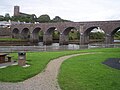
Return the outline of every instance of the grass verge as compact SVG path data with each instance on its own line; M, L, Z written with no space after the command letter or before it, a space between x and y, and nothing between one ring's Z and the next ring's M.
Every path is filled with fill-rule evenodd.
M25 40L13 38L0 38L1 43L2 42L5 41L3 42L15 41L27 41Z
M71 58L67 60L62 64L58 78L58 81L62 90L120 90L120 70L114 69L103 64L101 63L108 58L120 58L120 48L113 48L111 49L91 49L87 51L90 52L103 52L101 53L92 54L86 55L82 55Z

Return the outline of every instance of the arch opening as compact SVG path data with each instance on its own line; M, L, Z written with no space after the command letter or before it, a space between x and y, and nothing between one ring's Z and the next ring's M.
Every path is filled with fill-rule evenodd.
M44 34L42 30L40 30L39 33L38 37L39 35L39 42L43 42L43 34Z
M85 38L84 41L85 39L85 44L95 44L93 43L98 44L103 44L105 41L105 32L99 27L91 27L87 29L84 33Z
M59 43L60 32L58 31L56 30L58 29L55 29L52 34L53 39L53 43Z
M70 27L66 28L62 34L66 36L63 38L67 38L65 39L67 40L69 44L79 44L80 36L79 30L78 30L74 27Z
M24 28L21 33L21 38L24 39L29 40L30 38L30 32L28 28Z
M55 43L59 43L59 41L60 33L56 27L51 27L47 30L46 34L48 35L50 44Z
M112 36L111 42L114 43L120 43L120 27L119 27L115 29L111 32L111 38Z
M52 33L53 33L55 29L58 29L55 27L50 27L46 32L47 35L52 35Z
M41 29L41 28L38 27L34 29L32 33L32 36L33 42L39 42L39 33Z
M19 29L15 28L14 28L12 32L12 38L19 38Z

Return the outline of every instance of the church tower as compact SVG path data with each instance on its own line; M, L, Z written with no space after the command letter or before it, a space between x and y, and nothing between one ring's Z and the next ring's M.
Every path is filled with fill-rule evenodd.
M20 14L20 7L18 6L14 6L14 16L19 16Z

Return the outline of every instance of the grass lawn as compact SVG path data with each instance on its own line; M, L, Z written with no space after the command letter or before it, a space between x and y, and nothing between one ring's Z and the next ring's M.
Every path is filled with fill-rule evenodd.
M104 55L101 58L105 58L110 57L116 57L120 56L118 54L120 51L120 49L116 48L116 49L114 48L112 49L89 49L77 51L68 51L52 52L28 52L27 55L27 63L31 65L30 67L25 68L17 66L10 66L6 68L2 69L0 69L0 81L7 82L16 82L23 81L34 76L44 70L44 69L49 62L51 60L55 58L59 58L58 57L70 54L76 53L93 52L101 52L106 53L106 55L100 54L97 55ZM67 74L63 73L63 70L65 66L64 63L65 64L68 63L68 64L70 63L73 65L67 66L66 70L65 68L65 72L66 72L72 68L74 72L74 67L73 69L72 66L79 67L77 66L79 63L77 61L77 57L75 61L74 59L75 62L76 60L75 64L72 62L70 62L74 60L68 60L64 62L63 67L61 70L59 81L61 85L61 87L63 87L62 82L62 80L66 80L63 82L66 83L65 85L67 84L66 79L62 79L62 75L66 75ZM93 60L94 55L87 55L83 56L80 56L79 60L78 61L80 60L81 62L81 57L83 58L88 58L88 60L92 60L89 58L93 58L91 59ZM12 58L17 59L17 53L13 53L10 55L15 56ZM99 60L97 61L103 60L105 59L101 59L99 58L101 57L95 57L97 58L94 61L98 58L100 59L101 60ZM107 68L108 68L107 66L103 65L101 66L103 66ZM67 73L70 73L71 72L72 74L71 70L70 72ZM93 62L92 62L93 64L95 63ZM78 74L80 72L79 70ZM68 75L73 75L71 74L70 74ZM115 55L117 56L112 56ZM84 60L87 61L86 59ZM76 70L79 68L75 69ZM70 80L69 83L71 82ZM80 67L82 66L78 66ZM112 70L114 70L113 68ZM111 71L111 68L110 69ZM120 77L120 74L119 75ZM77 62L77 64L76 63Z
M24 40L13 38L0 38L0 41L26 41Z
M116 48L111 49L91 49L86 51L95 52L102 52L100 53L85 55L83 55L74 57L67 60L62 64L58 78L58 81L62 90L120 90L120 70L114 69L103 64L101 63L104 61L109 58L120 58L120 48Z
M43 70L50 60L51 60L58 57L69 54L81 52L79 51L62 51L60 52L31 52L27 53L27 63L31 65L30 67L25 68L17 66L10 66L6 68L2 69L0 69L0 81L7 82L17 82L25 80L41 72L42 70L43 72ZM14 53L10 55L14 56L14 60L17 59L17 53Z

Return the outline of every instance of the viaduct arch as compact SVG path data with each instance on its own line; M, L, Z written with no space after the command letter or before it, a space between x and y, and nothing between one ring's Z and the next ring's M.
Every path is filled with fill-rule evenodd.
M29 39L32 42L38 42L39 40L39 32L42 31L43 33L43 43L47 45L47 44L51 44L52 42L52 33L55 29L56 30L59 32L60 32L59 43L60 45L64 45L70 43L67 41L69 41L67 37L67 36L71 29L75 29L78 30L78 31L80 35L80 45L82 45L86 44L89 40L88 34L95 28L99 28L98 27L102 29L105 33L105 44L112 44L114 39L113 38L114 34L120 29L120 20L115 20L117 21L99 21L83 22L67 22L51 23L46 23L32 24L34 23L30 24L26 23L27 24L12 24L10 30L11 28L12 37L17 38Z

